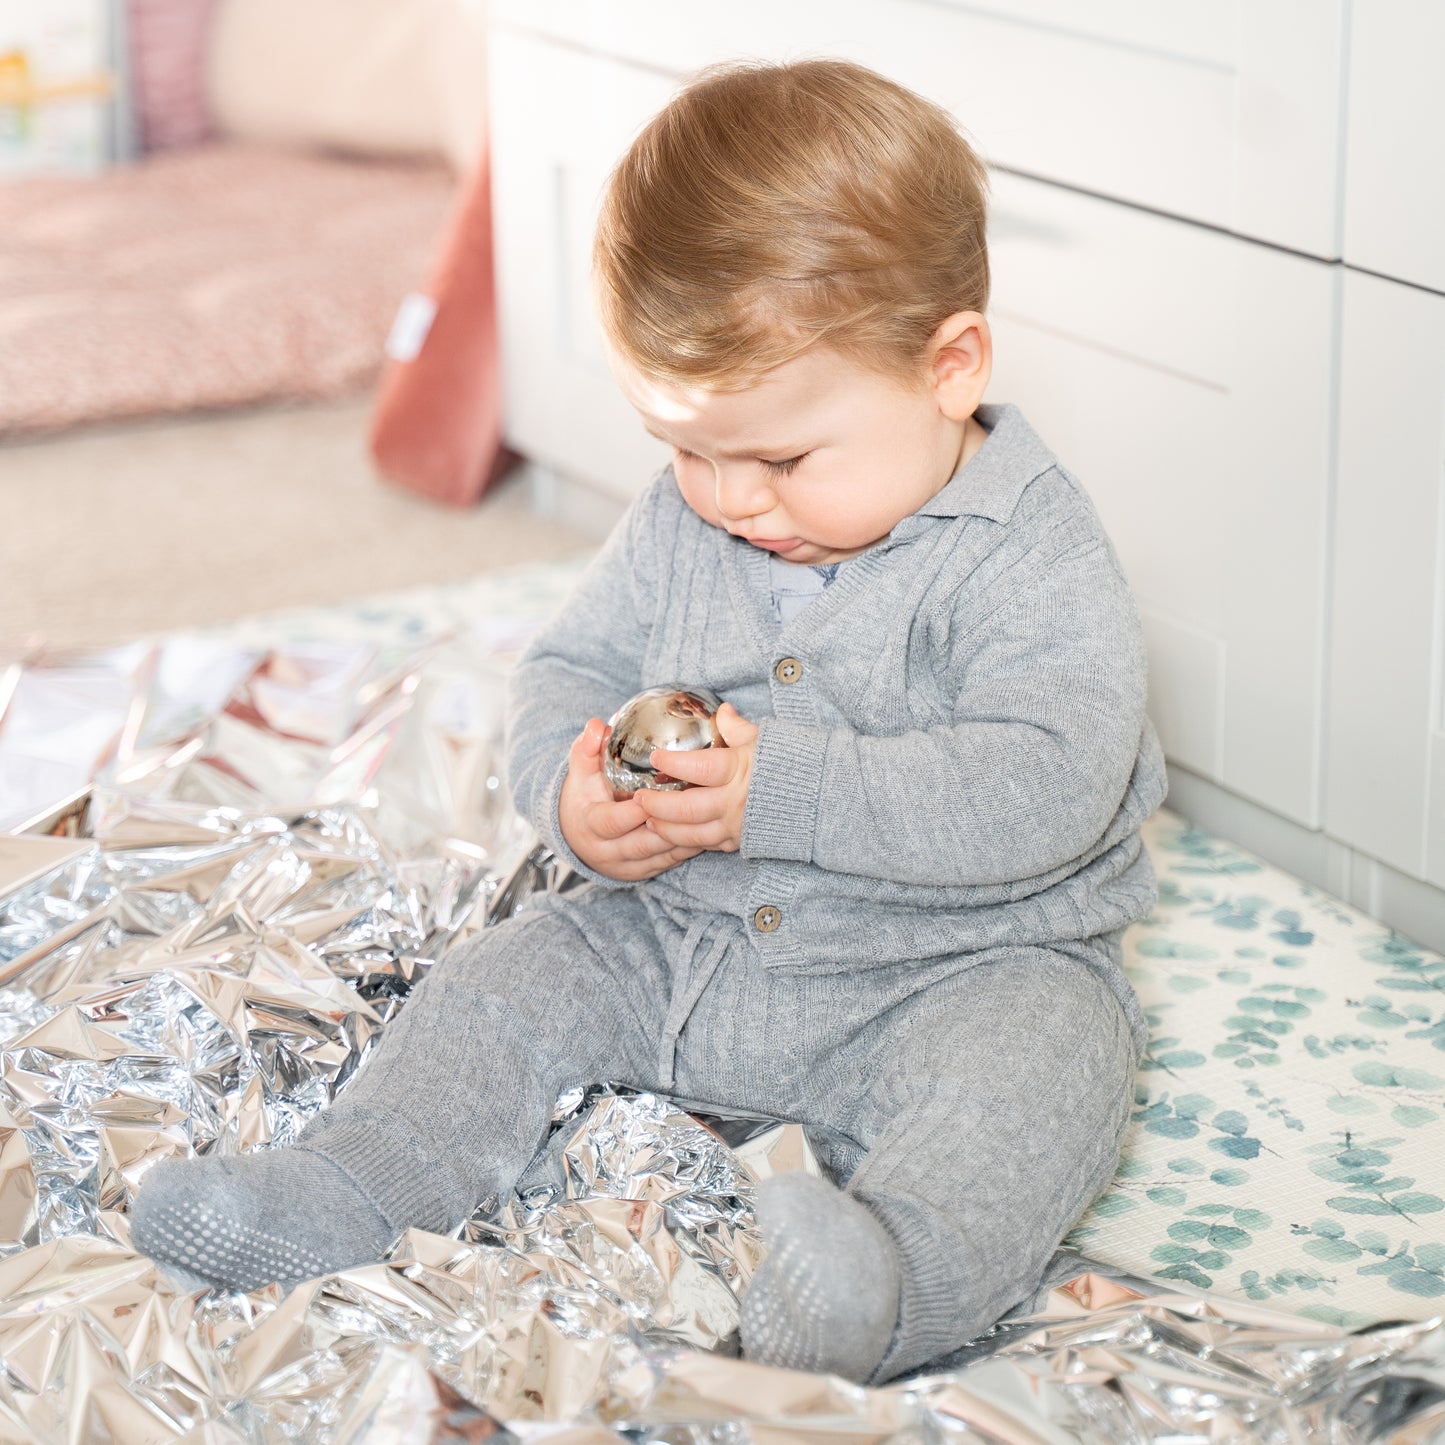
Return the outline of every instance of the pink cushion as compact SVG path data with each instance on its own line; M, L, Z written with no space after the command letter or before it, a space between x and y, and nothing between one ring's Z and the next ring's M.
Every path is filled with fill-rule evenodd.
M425 321L406 346L394 331L373 412L369 448L380 472L393 482L455 506L475 503L514 457L502 452L502 424L493 251L489 155L485 154L462 191L440 244L423 292Z
M151 152L199 144L211 136L213 129L206 88L207 51L217 0L128 0L127 17L131 63L133 108L141 150Z

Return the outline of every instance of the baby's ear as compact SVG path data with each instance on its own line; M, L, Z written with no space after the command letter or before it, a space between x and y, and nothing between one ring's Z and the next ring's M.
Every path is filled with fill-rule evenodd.
M991 375L992 355L991 331L982 313L967 311L952 314L936 328L931 343L929 367L931 384L940 408L951 420L962 421L972 415L981 401Z

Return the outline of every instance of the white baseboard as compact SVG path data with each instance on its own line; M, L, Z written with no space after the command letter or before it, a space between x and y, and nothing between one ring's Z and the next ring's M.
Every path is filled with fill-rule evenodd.
M1167 807L1204 830L1232 842L1363 911L1403 936L1438 952L1445 953L1445 890L1407 875L1322 832L1306 828L1170 762Z

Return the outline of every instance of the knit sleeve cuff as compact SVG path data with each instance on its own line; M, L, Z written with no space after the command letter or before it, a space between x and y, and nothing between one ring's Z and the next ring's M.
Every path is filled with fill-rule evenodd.
M584 878L606 888L618 889L633 886L630 882L612 878L595 870L581 860L566 842L560 823L560 799L569 764L564 760L557 772L549 789L543 813L547 825L542 839L570 868Z
M824 729L766 717L761 721L745 809L740 852L746 857L811 862L828 736Z

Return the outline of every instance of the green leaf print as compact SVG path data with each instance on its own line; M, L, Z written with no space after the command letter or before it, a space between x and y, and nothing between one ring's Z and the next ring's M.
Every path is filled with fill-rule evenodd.
M1210 1227L1206 1222L1196 1219L1186 1219L1170 1224L1166 1231L1170 1238L1181 1243L1202 1241L1208 1236Z
M1216 1184L1227 1187L1234 1187L1247 1183L1250 1177L1249 1172L1241 1169L1225 1167L1214 1170L1209 1176L1211 1181Z
M1159 1186L1146 1190L1146 1197L1152 1202L1161 1206L1179 1206L1187 1203L1187 1194L1185 1190L1174 1186Z
M1163 1070L1171 1073L1178 1069L1197 1067L1207 1062L1203 1055L1188 1049L1177 1047L1181 1042L1180 1038L1169 1036L1156 1036L1151 1038L1140 1066L1140 1071Z
M1266 1117L1276 1120L1289 1130L1302 1133L1305 1129L1304 1122L1290 1110L1282 1098L1267 1096L1259 1084L1251 1080L1245 1080L1243 1085L1245 1094L1263 1108Z
M1359 1258L1363 1252L1357 1245L1341 1239L1312 1239L1303 1246L1304 1253L1327 1262L1336 1263Z
M1261 1148L1260 1141L1252 1138L1226 1137L1209 1140L1208 1146L1231 1158L1248 1160L1257 1157Z
M1166 852L1194 861L1170 863L1169 872L1181 874L1229 875L1257 873L1263 870L1261 864L1244 856L1227 844L1209 834L1189 827L1176 834L1163 836L1158 845Z
M1392 1120L1406 1127L1415 1128L1434 1121L1439 1117L1438 1113L1434 1110L1418 1106L1398 1105L1391 1112Z
M1390 1287L1397 1290L1421 1297L1435 1297L1445 1294L1445 1282L1439 1275L1432 1272L1410 1270L1391 1275L1388 1280Z
M1236 1013L1226 1019L1226 1027L1233 1031L1213 1048L1215 1058L1232 1059L1237 1068L1271 1067L1279 1063L1280 1040L1293 1031L1296 1021L1308 1017L1314 1006L1327 998L1325 992L1312 987L1279 983L1262 983L1238 1000Z
M1363 1276L1383 1276L1390 1289L1417 1297L1434 1298L1445 1295L1445 1247L1434 1243L1420 1244L1412 1254L1408 1243L1402 1243L1391 1256L1359 1268L1356 1273Z
M1341 1034L1325 1040L1313 1034L1304 1036L1302 1042L1304 1047L1313 1057L1321 1059L1350 1052L1381 1052L1387 1047L1383 1040L1364 1035Z
M1299 913L1292 910L1277 910L1273 916L1273 921L1280 927L1269 936L1292 947L1302 947L1310 945L1314 939L1314 933L1301 928L1302 921Z
M1367 1061L1356 1064L1352 1071L1354 1077L1362 1083L1377 1087L1402 1088L1429 1091L1437 1091L1445 1087L1445 1079L1425 1071L1401 1067L1393 1067L1378 1061Z
M1404 1013L1396 1011L1390 1000L1379 994L1366 995L1362 1002L1363 1006L1356 1016L1359 1022L1367 1027L1383 1029L1392 1029L1404 1026L1410 1021Z
M1396 976L1406 976L1424 979L1445 991L1445 959L1428 955L1410 941L1392 933L1387 933L1361 945L1359 955L1365 962L1377 964Z
M1245 896L1235 900L1225 899L1211 908L1201 911L1194 916L1209 917L1217 927L1251 932L1259 927L1259 915L1268 905L1269 899L1255 896Z
M1148 1090L1141 1086L1136 1092L1136 1101L1140 1106L1132 1118L1143 1125L1145 1132L1173 1139L1193 1139L1206 1128L1215 1130L1219 1137L1208 1139L1208 1148L1236 1160L1254 1159L1262 1151L1261 1141L1247 1134L1249 1124L1245 1115L1235 1110L1223 1110L1211 1121L1202 1117L1212 1106L1212 1101L1200 1094L1182 1095L1172 1103L1167 1091L1154 1100L1150 1096Z
M1180 1263L1160 1271L1157 1277L1163 1279L1179 1279L1201 1289L1209 1289L1213 1284L1212 1277L1205 1274L1192 1263Z
M1157 1066L1172 1071L1177 1069L1197 1067L1207 1062L1204 1055L1188 1050L1172 1050L1157 1057Z
M1414 1188L1416 1181L1411 1175L1389 1173L1386 1167L1393 1162L1392 1150L1404 1141L1398 1137L1364 1139L1347 1131L1332 1136L1332 1141L1308 1146L1307 1153L1319 1155L1309 1166L1314 1174L1333 1183L1343 1183L1355 1193L1327 1198L1327 1206L1340 1213L1360 1215L1392 1215L1407 1219L1445 1209L1445 1202L1435 1194Z
M1445 1200L1436 1195L1425 1192L1414 1191L1397 1193L1390 1199L1391 1205L1398 1211L1407 1215L1417 1215L1438 1212L1445 1208Z
M1442 1013L1440 1019L1429 1027L1424 1029L1411 1030L1406 1033L1405 1037L1413 1039L1417 1038L1429 1040L1432 1047L1438 1050L1445 1051L1445 1013Z
M1195 961L1212 961L1218 957L1218 950L1205 945L1180 939L1154 935L1146 935L1138 940L1135 946L1136 952L1142 956L1152 958L1174 958Z

